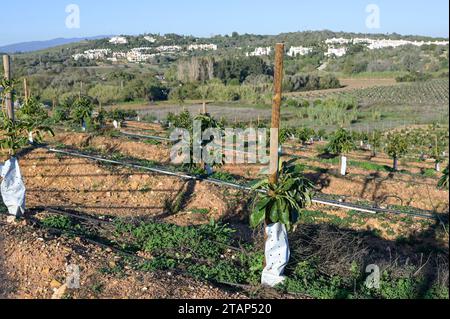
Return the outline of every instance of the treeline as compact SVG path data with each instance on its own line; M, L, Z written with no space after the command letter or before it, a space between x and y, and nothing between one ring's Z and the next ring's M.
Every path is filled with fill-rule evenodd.
M235 58L227 58L216 61L210 57L195 57L178 62L176 78L181 84L170 89L169 99L182 101L188 99L209 99L219 101L236 101L241 100L253 103L270 103L273 81L273 66L267 63L264 59L259 57ZM335 88L341 87L339 80L332 74L320 74L316 72L306 73L296 73L290 74L286 72L283 86L286 92L294 92Z
M429 45L418 47L410 45L394 48L387 48L375 50L370 50L360 45L352 45L345 56L330 61L326 71L337 72L341 72L347 74L355 74L367 72L397 72L412 73L410 72L425 73L448 72L449 64L449 50L448 46L443 46Z

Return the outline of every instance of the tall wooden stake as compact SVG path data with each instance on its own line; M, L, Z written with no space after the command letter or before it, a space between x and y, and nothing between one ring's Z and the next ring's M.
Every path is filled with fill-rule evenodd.
M28 101L29 96L28 89L28 85L27 80L28 79L24 78L24 100L26 104Z
M13 122L15 118L14 115L14 106L12 93L11 92L6 94L5 104L8 116ZM4 72L4 76L6 80L11 80L10 55L4 55L3 58Z
M278 180L279 158L279 131L281 119L280 112L282 97L283 68L284 48L284 44L279 43L276 45L275 60L274 85L274 95L272 109L272 120L271 124L270 145L270 153L269 182L272 184L276 184Z

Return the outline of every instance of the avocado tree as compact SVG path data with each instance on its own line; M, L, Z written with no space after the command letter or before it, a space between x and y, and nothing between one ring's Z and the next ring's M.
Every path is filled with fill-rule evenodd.
M3 152L7 152L9 158L5 163L0 165L2 181L1 186L1 193L4 203L7 207L12 218L20 217L25 211L25 187L20 170L18 159L16 157L19 150L29 145L30 139L32 142L34 136L38 142L41 140L43 132L48 132L53 135L51 128L45 126L42 120L45 115L36 100L32 99L26 102L21 112L15 117L13 112L8 114L5 105L2 106L2 111L0 117L0 147ZM0 95L1 99L4 104L7 98L13 100L15 91L14 90L15 81L7 79L3 79L0 84L2 88Z
M369 143L372 153L372 157L376 157L378 152L380 149L382 145L382 139L383 137L381 132L377 130L374 130L369 136L369 140L368 138Z
M313 129L307 128L301 128L297 130L296 131L296 136L303 145L312 140L315 134L315 132Z
M292 128L284 127L280 129L279 138L280 145L285 143L295 135L295 130Z
M4 107L2 107L2 111L0 125L0 130L2 134L0 138L0 146L2 150L7 152L12 157L16 156L17 152L29 144L31 138L35 137L35 141L40 142L42 139L43 133L47 133L54 135L53 130L47 125L45 125L45 120L49 117L43 106L43 105L34 98L30 98L22 107L18 113L15 120L10 119ZM0 96L1 96L2 101L5 101L5 97L8 92L14 93L14 81L3 80L0 85L3 89Z
M332 135L330 140L326 148L327 152L333 154L341 156L341 169L340 173L344 176L346 175L347 159L346 155L350 153L351 151L355 149L355 143L352 134L344 128L340 128Z
M187 111L183 111L178 115L171 113L168 114L167 121L175 130L172 135L170 136L175 139L180 132L176 130L183 129L189 132L189 141L183 140L181 144L189 143L189 154L183 153L184 148L176 148L176 153L174 154L178 159L183 161L183 167L196 174L212 173L212 168L202 161L206 156L206 152L208 152L209 157L214 159L212 166L221 166L224 161L224 154L220 160L216 160L221 156L217 152L217 147L209 147L214 140L214 136L210 136L206 139L203 139L203 133L209 129L219 129L221 133L223 129L222 124L208 113L198 115L194 117ZM194 148L195 150L194 144L201 148L200 163L195 163ZM197 132L194 128L193 124L197 121L200 122L200 130Z
M87 96L81 96L73 103L72 108L70 115L73 122L77 124L81 124L84 129L91 124L92 117L94 109L94 106L92 102Z
M443 136L443 135L436 132L436 133L432 135L430 143L430 151L429 155L435 160L435 170L438 172L442 171L440 166L441 164L444 160L444 152L446 148L445 140L446 141L448 141L448 137Z
M396 132L394 133L389 133L387 139L386 152L393 160L393 170L396 171L398 170L398 160L405 155L408 151L408 143L406 138L403 134Z
M134 110L129 110L114 109L106 114L107 119L112 120L114 124L115 128L119 128L123 125L122 124L126 119L135 118L138 116L137 112Z
M266 221L273 223L282 223L289 230L297 223L303 210L311 204L312 194L314 187L313 183L303 176L301 169L297 166L290 165L287 163L282 163L280 167L278 183L274 184L270 183L269 179L265 179L253 186L254 189L259 191L256 196L253 205L253 210L250 217L250 223L252 227L256 227Z
M445 170L444 170L442 175L438 183L438 188L443 189L449 189L449 166L448 164Z

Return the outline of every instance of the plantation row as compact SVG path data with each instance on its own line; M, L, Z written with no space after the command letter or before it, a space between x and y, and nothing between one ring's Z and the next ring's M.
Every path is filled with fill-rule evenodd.
M349 93L338 93L342 96L351 96L367 104L395 104L406 105L410 104L415 105L448 105L449 101L449 82L448 77L444 79L435 79L423 82L410 83L392 86L375 87L371 88L356 90Z
M370 133L350 131L343 129L328 133L324 129L316 131L309 128L282 128L280 132L280 142L285 143L292 140L297 140L301 145L318 140L329 140L328 146L324 149L327 153L337 155L345 155L359 148L371 151L374 158L379 151L387 154L394 160L393 169L397 170L398 160L406 156L416 156L418 160L433 158L436 164L436 171L441 171L440 164L445 161L448 153L448 130L433 124L426 129L421 128L388 132L374 131ZM1 129L12 133L1 138L1 149L8 149L12 155L19 149L27 144L30 133L38 142L41 138L41 133L46 132L53 134L51 125L63 123L90 131L102 130L108 120L115 121L119 123L127 118L136 118L136 112L117 110L107 112L103 109L96 111L92 100L85 96L81 96L77 98L69 99L55 109L51 117L40 102L34 98L29 98L19 110L17 115L18 121L14 124L4 115ZM248 124L242 123L228 123L223 119L217 120L206 114L194 117L186 110L177 115L169 113L167 119L163 124L167 128L181 128L192 129L192 124L194 119L202 121L202 129L213 128L223 128L231 126L246 128ZM348 112L355 109L355 103L351 100L326 100L323 105L330 109L333 105ZM261 128L267 128L267 123L261 122L256 125ZM204 146L211 142L207 141Z

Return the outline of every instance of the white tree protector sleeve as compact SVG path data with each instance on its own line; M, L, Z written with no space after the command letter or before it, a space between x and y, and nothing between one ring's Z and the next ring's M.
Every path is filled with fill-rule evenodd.
M276 223L267 226L265 229L267 237L265 245L265 254L266 266L262 273L261 284L273 287L283 282L286 278L283 274L290 257L290 253L288 239L288 234L285 226L280 223Z
M25 194L26 192L19 166L17 159L11 156L11 160L6 161L4 165L0 165L1 176L3 179L1 185L1 193L4 203L7 207L10 215L18 217L24 214L25 210Z
M340 172L342 176L346 176L347 166L347 157L343 156L341 158L341 172Z

